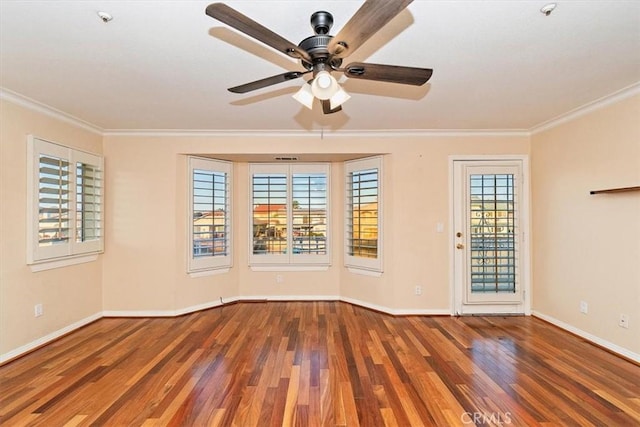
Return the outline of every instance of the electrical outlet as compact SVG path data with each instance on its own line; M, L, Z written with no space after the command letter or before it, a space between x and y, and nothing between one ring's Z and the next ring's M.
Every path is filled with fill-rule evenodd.
M587 314L588 312L588 303L584 301L581 301L580 304L580 312L584 314Z
M34 307L34 313L35 317L39 317L43 315L43 305L41 304L36 304Z
M418 286L415 286L415 295L422 295L422 287L420 285L416 285Z
M277 274L276 277L276 283L278 283L279 284L284 282L284 278L283 275L279 274Z
M629 318L627 314L620 314L619 321L619 325L620 327L628 329L629 327Z

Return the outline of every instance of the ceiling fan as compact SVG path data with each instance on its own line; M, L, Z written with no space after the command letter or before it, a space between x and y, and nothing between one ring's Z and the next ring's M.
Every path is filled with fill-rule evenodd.
M334 18L329 12L319 11L312 14L310 21L315 34L306 38L296 45L232 8L223 3L213 3L206 7L206 14L267 45L289 56L300 60L306 71L290 71L227 89L234 93L245 93L298 78L313 72L313 79L309 84L305 83L301 89L294 97L310 109L314 98L321 99L324 114L334 113L341 110L341 104L350 97L338 84L331 72L342 72L349 78L372 80L419 86L427 82L432 75L433 69L355 62L342 67L343 59L355 51L374 34L409 5L414 0L366 0L341 30L334 36L329 34Z

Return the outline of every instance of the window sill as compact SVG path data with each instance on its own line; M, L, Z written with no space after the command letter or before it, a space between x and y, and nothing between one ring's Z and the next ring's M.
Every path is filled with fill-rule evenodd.
M299 272L322 271L328 271L330 266L328 265L305 266L287 265L279 265L281 266L273 265L266 266L258 265L249 265L251 271L262 272L279 272L283 271L288 272Z
M224 267L226 268L220 268L205 270L188 272L189 277L192 278L196 278L212 276L216 275L225 274L230 272L230 268L228 267Z
M368 276L373 277L381 277L382 275L382 271L377 271L360 268L354 267L347 267L347 269L350 273L355 274Z
M85 263L96 261L98 257L98 253L93 253L93 254L78 256L42 261L29 265L32 272L37 272L70 266Z

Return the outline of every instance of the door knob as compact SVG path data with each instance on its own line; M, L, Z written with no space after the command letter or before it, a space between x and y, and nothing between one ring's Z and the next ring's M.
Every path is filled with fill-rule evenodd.
M464 247L465 246L461 243L458 243L456 246L457 249L463 249Z

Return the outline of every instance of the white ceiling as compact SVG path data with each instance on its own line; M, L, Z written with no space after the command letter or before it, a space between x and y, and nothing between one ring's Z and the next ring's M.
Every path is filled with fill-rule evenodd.
M415 1L346 60L434 68L430 82L421 87L348 79L342 85L352 96L340 113L324 116L318 106L311 112L290 97L302 85L302 78L243 95L229 93L227 88L302 67L293 60L211 18L203 12L210 1L63 1L0 0L0 86L6 91L11 91L62 111L106 131L122 130L293 131L320 129L347 131L401 130L527 130L608 95L640 82L640 1L585 1L557 0L558 8L548 17L538 11L547 1ZM305 1L230 1L226 3L296 44L313 33L308 20L314 11L327 10L333 14L335 23L331 33L336 34L363 2L309 0ZM106 25L96 15L102 9L115 17Z

